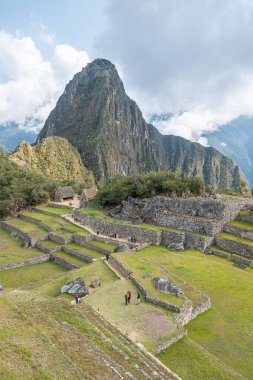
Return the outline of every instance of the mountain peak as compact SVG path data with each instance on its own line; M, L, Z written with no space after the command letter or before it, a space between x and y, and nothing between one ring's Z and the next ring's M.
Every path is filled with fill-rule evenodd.
M240 171L233 161L212 148L207 149L200 145L175 136L162 136L155 127L145 121L140 110L134 101L129 98L125 92L123 84L114 65L106 59L96 59L85 67L80 73L76 74L66 87L55 108L51 113L38 137L37 142L40 142L43 138L54 135L65 137L77 148L86 167L93 172L97 181L103 182L119 173L126 175L131 173L165 169L180 170L187 176L198 175L204 178L206 185L223 188L228 188L239 191L241 175Z

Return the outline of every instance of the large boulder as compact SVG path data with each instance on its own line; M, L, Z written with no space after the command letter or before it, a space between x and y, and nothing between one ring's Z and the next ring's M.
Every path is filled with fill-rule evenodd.
M168 244L167 249L173 251L180 251L184 250L184 246L183 242L172 242Z
M4 292L4 288L2 283L0 283L0 294L1 296Z
M89 294L89 286L85 284L84 280L80 277L78 279L72 280L68 282L63 286L61 288L61 293L67 293L73 295L78 294L78 295L80 298L85 296Z
M168 279L156 278L154 278L154 287L159 291L165 293L174 295L181 296L183 295L183 291L174 283Z
M119 242L117 246L114 251L115 252L126 252L130 251L130 248L127 243L123 242Z

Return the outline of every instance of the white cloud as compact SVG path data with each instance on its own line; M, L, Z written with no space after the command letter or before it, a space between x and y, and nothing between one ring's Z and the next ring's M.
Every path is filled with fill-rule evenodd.
M9 34L4 31L0 31L0 124L7 124L13 121L19 124L21 128L29 129L34 128L38 130L51 110L54 106L59 96L63 91L66 84L73 76L73 75L88 63L90 59L85 51L79 51L68 45L55 45L53 54L50 60L45 60L33 41L31 37L24 37L19 34L15 36Z
M211 130L219 125L243 114L253 115L253 52L252 48L253 34L253 2L249 0L177 0L129 0L125 2L110 0L107 10L107 24L104 32L97 41L96 46L97 55L109 57L124 73L127 92L137 101L144 113L164 113L171 112L177 116L161 127L164 133L174 133L197 141L200 137L202 132Z

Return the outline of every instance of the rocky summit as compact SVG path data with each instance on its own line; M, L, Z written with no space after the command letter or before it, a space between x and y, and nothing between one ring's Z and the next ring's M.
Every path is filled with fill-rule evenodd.
M234 161L228 158L213 148L207 148L177 136L160 134L154 126L146 123L136 103L127 96L122 82L115 67L110 61L103 59L97 59L90 63L68 83L63 94L59 99L54 109L50 114L37 138L37 144L42 142L44 138L51 136L62 136L69 140L72 145L77 148L86 167L92 171L97 181L101 183L118 173L129 174L135 172L166 169L179 170L187 176L198 175L203 177L206 185L218 188L225 188L237 191L247 184L239 168Z

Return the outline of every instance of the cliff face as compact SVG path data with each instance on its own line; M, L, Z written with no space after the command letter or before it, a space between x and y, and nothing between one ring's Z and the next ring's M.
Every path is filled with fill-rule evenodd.
M80 156L76 149L72 147L68 140L60 137L50 137L43 140L42 143L32 146L27 142L24 141L20 143L10 157L11 160L17 163L21 167L33 170L39 174L43 175L44 177L62 181L65 180L75 180L82 183L84 182L87 187L91 187L94 186L94 177L84 166Z
M143 171L165 169L180 170L187 175L202 175L207 185L221 188L226 187L235 190L239 190L242 177L239 167L231 160L212 148L205 148L200 145L175 136L162 136L155 127L146 123L136 103L126 95L123 84L114 65L109 61L102 59L98 59L88 65L69 82L63 94L59 99L55 108L49 116L37 139L38 144L46 137L55 135L65 137L77 148L86 167L93 172L97 180L102 182L120 172L126 174Z

